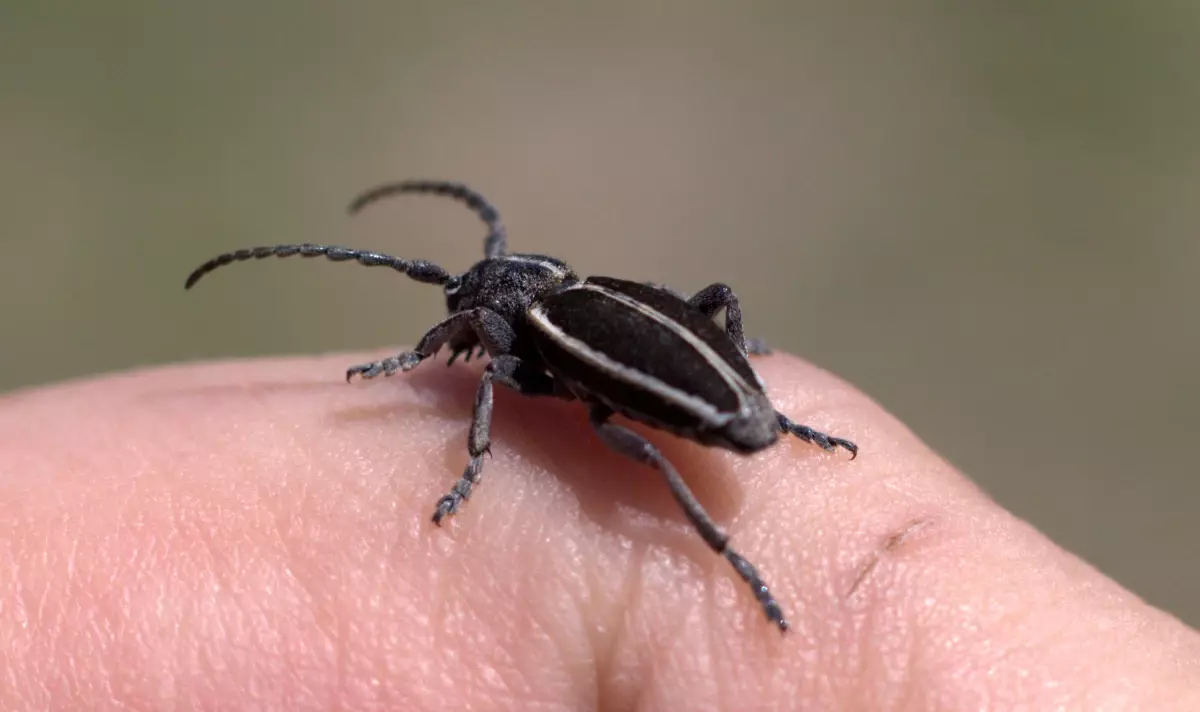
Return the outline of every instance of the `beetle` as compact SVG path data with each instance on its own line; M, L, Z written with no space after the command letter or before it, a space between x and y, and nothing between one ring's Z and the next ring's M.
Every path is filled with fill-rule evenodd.
M461 274L452 274L434 263L332 245L294 244L247 248L218 255L194 270L185 281L188 290L209 272L234 262L295 255L392 268L417 281L442 286L449 316L428 330L413 350L348 368L346 380L409 372L448 345L451 365L461 355L468 361L477 350L490 356L476 393L467 442L469 460L459 481L437 502L432 519L437 524L455 514L481 480L483 456L489 452L494 382L528 396L544 396L582 402L597 435L612 450L659 471L694 528L712 550L723 556L750 587L769 621L785 632L789 626L783 610L754 566L729 545L729 538L699 503L673 465L642 435L610 419L616 414L700 443L748 455L772 446L784 432L830 451L840 447L856 457L857 445L796 423L774 408L747 357L770 352L761 341L745 339L739 301L727 284L715 283L689 297L664 286L606 277L581 278L564 261L544 255L508 253L506 230L494 205L464 184L448 181L410 180L383 184L359 195L348 207L351 215L383 198L401 194L437 194L465 203L487 225L483 259ZM726 313L723 330L713 319L722 309Z

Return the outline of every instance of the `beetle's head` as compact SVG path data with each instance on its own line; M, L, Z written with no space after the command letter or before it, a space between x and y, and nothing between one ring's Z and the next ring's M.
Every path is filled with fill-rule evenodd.
M452 276L443 285L448 311L453 313L483 306L499 314L512 324L518 321L535 300L563 285L577 283L578 277L572 269L562 261L542 255L509 255L502 257L483 260L464 273Z

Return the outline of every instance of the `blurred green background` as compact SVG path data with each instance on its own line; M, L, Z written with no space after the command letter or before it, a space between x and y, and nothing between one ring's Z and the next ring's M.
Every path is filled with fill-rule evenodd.
M388 178L437 177L465 180L499 204L517 249L557 254L585 273L615 274L694 288L722 279L739 291L750 331L828 367L872 394L1010 508L1156 604L1200 624L1197 470L1200 228L1200 4L1176 2L778 3L283 3L39 3L8 0L0 5L0 390L139 365L222 356L388 347L413 342L442 311L440 294L387 272L319 263L270 262L223 273L195 295L181 289L188 270L219 251L254 244L326 240L466 267L480 255L481 227L465 209L436 199L397 200L350 222L342 208L355 192Z

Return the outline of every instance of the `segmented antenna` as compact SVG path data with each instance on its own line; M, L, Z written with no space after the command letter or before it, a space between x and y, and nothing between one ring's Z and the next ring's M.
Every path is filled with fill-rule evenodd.
M414 180L389 183L378 186L363 193L353 200L348 209L351 214L356 213L366 206L382 198L405 193L430 193L450 197L463 202L475 212L487 226L489 231L484 244L484 251L487 258L497 258L507 254L507 244L506 229L502 223L497 209L481 195L463 184L445 181L424 181Z
M449 274L438 265L422 260L405 260L380 253L358 250L344 247L313 244L298 244L257 247L242 249L217 256L194 270L187 279L184 289L189 289L205 275L214 270L235 262L272 257L286 257L297 255L308 258L321 256L336 262L353 260L364 266L385 266L396 270L417 281L434 284L443 284L449 280Z

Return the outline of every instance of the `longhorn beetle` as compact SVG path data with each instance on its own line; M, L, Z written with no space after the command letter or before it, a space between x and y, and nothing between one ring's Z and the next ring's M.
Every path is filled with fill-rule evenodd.
M436 504L433 523L454 514L480 481L484 454L489 451L494 381L529 396L549 396L582 402L589 410L591 424L601 440L614 451L660 471L694 528L714 551L724 556L751 588L769 620L785 632L789 628L782 609L753 565L729 546L727 534L715 524L669 461L641 435L609 419L616 413L700 443L749 455L773 445L784 432L833 452L839 445L856 457L857 445L796 423L774 408L746 357L769 352L761 342L744 338L739 301L728 286L717 282L688 298L668 288L607 277L580 278L565 262L544 255L508 253L506 233L497 210L481 195L462 184L442 181L405 181L381 185L358 196L348 208L352 214L384 197L405 193L433 193L462 201L486 223L485 258L465 272L453 275L431 262L330 245L300 244L247 248L219 255L192 271L185 284L190 289L205 274L233 262L296 255L392 268L419 282L442 286L450 316L430 329L413 350L347 369L346 381L410 371L448 345L451 365L461 354L468 360L477 348L490 356L477 391L466 445L470 459L461 478ZM713 317L724 308L725 328L718 327Z

